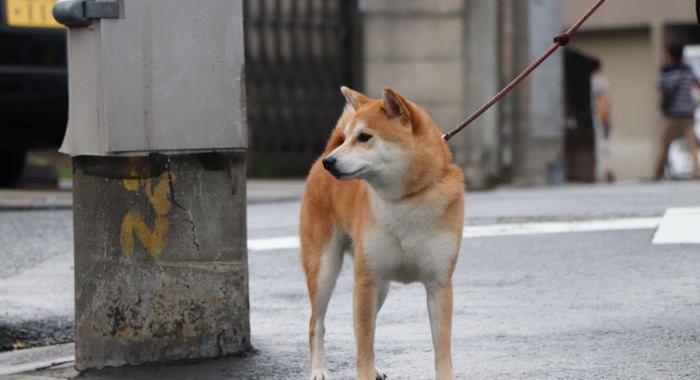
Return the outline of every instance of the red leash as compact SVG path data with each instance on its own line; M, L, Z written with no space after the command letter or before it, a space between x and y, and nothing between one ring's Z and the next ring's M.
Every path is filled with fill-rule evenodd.
M554 37L554 44L543 54L508 85L483 106L468 118L457 126L457 128L443 136L443 140L447 141L486 111L506 94L516 86L555 51L560 47L568 44L571 36L606 0L598 0L596 4L587 11L569 30Z

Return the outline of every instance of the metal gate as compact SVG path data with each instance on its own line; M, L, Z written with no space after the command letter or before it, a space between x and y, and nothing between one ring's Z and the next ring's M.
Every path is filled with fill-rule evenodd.
M339 89L342 84L357 89L360 82L361 52L359 48L360 22L357 0L245 0L244 8L247 109L249 139L249 175L260 177L278 177L305 176L313 162L320 154L341 112L344 101Z

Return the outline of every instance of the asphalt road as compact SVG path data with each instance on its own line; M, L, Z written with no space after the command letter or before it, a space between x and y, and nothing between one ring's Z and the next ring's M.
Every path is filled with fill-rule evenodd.
M460 379L573 379L614 378L657 379L700 378L700 244L651 244L656 229L647 227L621 231L613 228L590 232L506 234L465 239L454 278L455 290L453 353L456 377ZM309 311L304 279L295 248L249 252L252 338L256 353L243 357L174 365L111 369L84 374L85 379L279 379L306 378L308 369L307 335ZM546 221L561 222L600 219L660 218L668 207L700 207L700 182L634 183L611 186L577 186L524 190L503 190L467 195L467 225ZM13 309L54 318L72 318L72 285L50 278L71 278L71 211L0 212L0 259L10 264L0 272L0 327L8 321L25 322L28 316ZM376 349L378 365L393 379L432 379L432 353L424 290L418 285L394 285L379 316ZM327 317L326 345L333 379L354 379L354 343L351 306L352 264L346 259ZM283 202L248 206L248 229L251 240L294 235L299 202ZM33 290L37 300L21 306L22 297L11 297L19 285Z

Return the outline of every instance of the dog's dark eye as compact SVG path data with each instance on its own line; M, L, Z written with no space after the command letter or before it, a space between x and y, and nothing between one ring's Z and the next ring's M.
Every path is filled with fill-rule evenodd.
M360 133L357 139L358 141L363 143L369 141L372 137L373 136L366 133L362 132L364 133Z

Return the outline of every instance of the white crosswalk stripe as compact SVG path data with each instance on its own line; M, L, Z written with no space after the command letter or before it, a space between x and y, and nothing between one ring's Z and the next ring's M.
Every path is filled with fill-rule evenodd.
M657 217L640 217L638 218L625 218L577 221L541 222L497 224L469 226L465 227L463 233L464 238L476 238L521 235L567 233L624 230L651 229L657 228L663 218ZM248 239L248 248L252 251L262 251L292 249L298 249L300 245L298 236L285 236L268 238ZM700 227L700 220L694 226ZM700 239L700 233L696 233L696 237ZM697 215L700 217L700 210Z
M700 208L670 208L667 209L653 238L653 244L700 244Z

